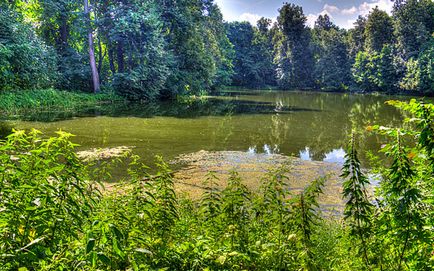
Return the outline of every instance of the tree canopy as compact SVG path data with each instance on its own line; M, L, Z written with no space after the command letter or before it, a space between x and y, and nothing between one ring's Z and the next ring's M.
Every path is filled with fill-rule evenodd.
M284 2L275 21L262 17L255 26L247 22L225 22L219 8L213 0L176 1L172 0L86 0L82 1L62 0L13 0L0 4L0 90L55 88L65 90L98 91L100 81L102 90L112 90L128 99L139 100L173 97L177 95L195 95L207 93L229 85L252 88L274 87L282 89L304 89L396 92L409 91L433 94L432 56L434 25L434 3L429 0L416 0L396 1L391 16L377 7L366 16L360 16L350 30L339 28L327 14L320 15L312 28L307 26L307 18L301 6Z

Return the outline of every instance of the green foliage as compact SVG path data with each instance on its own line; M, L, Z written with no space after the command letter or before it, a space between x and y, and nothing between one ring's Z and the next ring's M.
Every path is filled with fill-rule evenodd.
M374 127L380 134L390 137L392 141L381 149L391 161L391 165L377 169L381 174L381 182L377 190L378 198L377 214L374 218L375 231L374 235L382 238L377 239L373 246L380 249L374 258L383 268L397 270L428 270L433 267L431 258L432 248L432 221L426 217L432 214L432 202L426 199L432 198L432 167L430 151L433 143L432 139L432 118L433 110L432 105L426 105L413 100L409 103L392 101L391 104L409 113L415 118L406 119L410 129L381 127ZM413 142L409 144L405 142Z
M12 11L4 10L0 8L0 90L13 90L51 87L54 83L56 79L56 56L52 49L47 46L36 34L30 26L23 22L19 15Z
M420 53L418 59L410 58L406 63L406 73L400 84L402 88L407 90L420 92L422 93L431 94L434 88L434 65L433 61L434 57L434 40L432 37L431 41L426 44L424 49Z
M431 270L433 266L433 200L434 144L433 105L412 101L408 103L389 102L409 115L405 128L370 127L390 139L383 149L388 159L376 170L380 185L368 188L369 182L360 165L354 138L350 144L343 169L343 193L346 203L343 217L330 217L323 213L319 200L325 180L321 179L314 181L302 191L292 194L286 175L289 168L283 167L269 172L263 179L259 191L249 191L237 173L233 172L222 189L214 173L210 173L204 184L205 192L198 201L179 196L175 191L175 180L172 172L161 158L157 159L156 173L147 174L151 170L141 163L139 157L129 154L115 162L128 162L128 177L101 194L98 190L101 186L93 180L104 181L108 174L103 162L95 169L93 164L84 165L75 154L75 145L69 141L71 134L59 132L57 137L45 138L36 131L16 131L0 144L0 209L0 270L16 270L23 267L29 270L223 270ZM375 190L375 205L372 201L371 188Z
M30 269L45 265L52 259L63 257L67 254L68 246L77 242L84 227L88 222L88 217L92 212L98 202L99 194L95 183L89 183L85 168L74 152L76 145L69 141L70 134L63 132L58 132L58 136L48 139L41 139L40 132L34 130L27 134L23 131L15 131L5 142L1 142L0 149L0 178L1 200L0 204L1 214L0 219L2 239L0 245L1 265L6 271L25 267Z
M112 94L102 94L94 95L76 92L59 91L51 89L44 89L44 90L10 91L0 93L0 112L6 115L13 116L11 115L27 113L34 111L52 110L67 111L72 111L87 107L93 107L100 104L113 102L122 100L120 97Z
M373 206L369 199L367 188L370 184L368 179L362 171L356 148L355 134L353 133L345 159L341 177L344 179L343 188L343 196L346 201L344 213L344 217L350 228L351 234L361 241L360 247L360 251L363 256L366 267L369 269L368 246L367 239L368 239L372 229L372 222Z
M309 28L302 7L284 2L274 25L270 19L261 18L256 27L244 22L224 23L220 9L213 0L208 1L124 0L120 1L108 0L94 1L89 12L85 14L82 2L70 0L13 0L1 4L0 23L0 85L6 90L55 88L90 92L92 85L89 55L89 33L92 38L97 69L103 88L114 89L118 94L136 101L171 98L181 96L204 95L228 85L251 88L278 87L282 89L304 89L374 91L392 93L404 90L417 91L424 94L432 94L432 34L434 30L434 4L428 0L396 1L392 16L376 7L366 17L360 16L355 23L353 29L346 30L337 28L328 15L320 15L313 28Z
M174 57L176 61L171 73L166 83L167 94L184 94L187 89L190 94L196 95L210 90L223 84L228 82L232 72L232 65L230 57L232 52L231 45L225 34L222 15L218 7L211 1L165 1L157 0L157 4L162 8L163 32L168 43L169 50L174 53Z
M403 89L411 91L417 91L419 87L421 74L420 75L419 61L412 58L405 63L406 68L406 72L404 77L401 79L400 83L400 87Z
M158 97L163 88L169 73L169 67L171 64L171 55L165 52L166 47L166 43L162 34L162 24L160 20L160 16L154 3L150 1L132 1L127 5L120 6L112 5L107 8L110 10L116 10L116 20L113 21L113 27L108 30L108 36L111 37L111 42L117 42L118 46L122 46L122 53L127 56L126 63L118 63L118 71L114 75L113 82L113 86L117 93L132 100L148 99L154 99ZM117 61L124 61L122 58Z
M374 52L380 52L386 44L391 44L393 40L393 22L390 16L384 11L379 10L377 7L372 10L368 16L366 23L365 29L365 33L364 33L366 40L365 46L367 51Z
M354 28L348 30L348 35L347 39L348 39L349 54L353 60L354 60L358 52L363 50L365 46L365 33L366 23L367 19L363 16L359 16L354 24Z
M321 89L343 90L349 87L351 81L350 64L347 50L348 50L344 40L344 33L335 26L331 25L331 22L316 21L317 26L313 31L313 41L315 45L315 56L316 60L314 74L316 82Z
M303 12L302 7L286 3L279 11L279 15L277 19L277 26L280 31L274 36L273 43L274 41L276 71L278 84L282 89L301 88L308 88L313 86L312 73L314 62L310 44L311 38L309 31L305 24L307 19Z
M235 53L234 60L234 74L232 78L232 85L237 86L245 86L255 88L257 88L275 84L273 59L271 37L269 30L270 23L264 19L261 23L260 29L252 26L247 22L234 22L226 24L228 38L234 46Z
M393 13L395 21L395 36L397 37L398 47L401 55L406 61L413 57L417 57L425 43L429 41L430 37L434 31L434 3L429 0L407 0L405 1L399 1L400 3L396 3L394 9Z
M4 89L36 89L50 87L55 87L60 89L89 91L91 87L91 73L89 61L88 28L94 29L94 43L97 67L103 86L111 88L121 95L132 100L146 100L171 97L182 94L188 89L193 94L206 93L230 82L232 71L232 46L226 35L220 10L212 1L188 1L180 2L152 0L142 1L118 1L106 0L93 2L90 13L84 14L83 2L68 0L55 1L51 0L23 1L18 0L1 6L1 19L0 36L2 40L0 48L0 83ZM22 23L22 21L31 22L32 26Z
M381 51L379 52L362 51L357 54L353 68L353 76L355 81L363 91L379 91L392 93L397 88L396 84L398 79L393 57L393 53L390 45L385 45Z

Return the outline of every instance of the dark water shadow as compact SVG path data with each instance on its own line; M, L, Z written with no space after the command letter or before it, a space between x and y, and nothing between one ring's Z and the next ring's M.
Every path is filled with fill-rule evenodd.
M14 119L27 121L52 122L67 120L75 118L104 116L113 117L133 117L142 118L165 117L171 117L183 119L188 118L195 118L211 116L243 115L258 114L288 114L307 111L319 112L320 110L295 106L286 106L271 102L255 101L240 99L223 99L217 97L204 100L197 100L187 103L181 103L173 101L142 103L123 103L104 105L93 108L84 108L75 112L49 111L36 112L17 116L8 119Z
M215 94L218 96L225 97L250 96L259 96L265 93L270 93L274 91L267 91L269 90L264 91L256 90L258 91L252 90L229 90Z

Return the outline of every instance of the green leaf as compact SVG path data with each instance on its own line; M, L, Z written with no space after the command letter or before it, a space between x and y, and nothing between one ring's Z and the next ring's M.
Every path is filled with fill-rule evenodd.
M102 253L98 253L97 256L100 261L106 265L110 265L111 264L111 260L108 257Z
M92 238L88 240L86 248L86 252L87 254L91 252L93 249L95 245L95 239Z

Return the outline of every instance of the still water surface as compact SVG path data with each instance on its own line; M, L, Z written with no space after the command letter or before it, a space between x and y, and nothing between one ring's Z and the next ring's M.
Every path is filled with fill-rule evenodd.
M24 116L25 121L14 121L14 126L21 129L36 128L49 135L60 129L75 134L74 141L81 145L81 149L114 147L121 146L134 146L134 152L142 157L147 163L151 164L155 155L162 155L166 160L170 160L181 154L196 152L201 150L214 151L243 151L253 153L274 153L296 156L306 160L342 162L348 133L354 127L361 129L372 124L389 125L399 125L402 121L401 113L392 107L384 104L386 100L395 99L408 100L410 97L401 97L302 92L238 91L229 91L217 96L184 104L170 102L151 104L127 104L106 106L95 110L89 110L74 114L48 112L35 115ZM365 132L361 139L360 152L378 150L383 139Z

